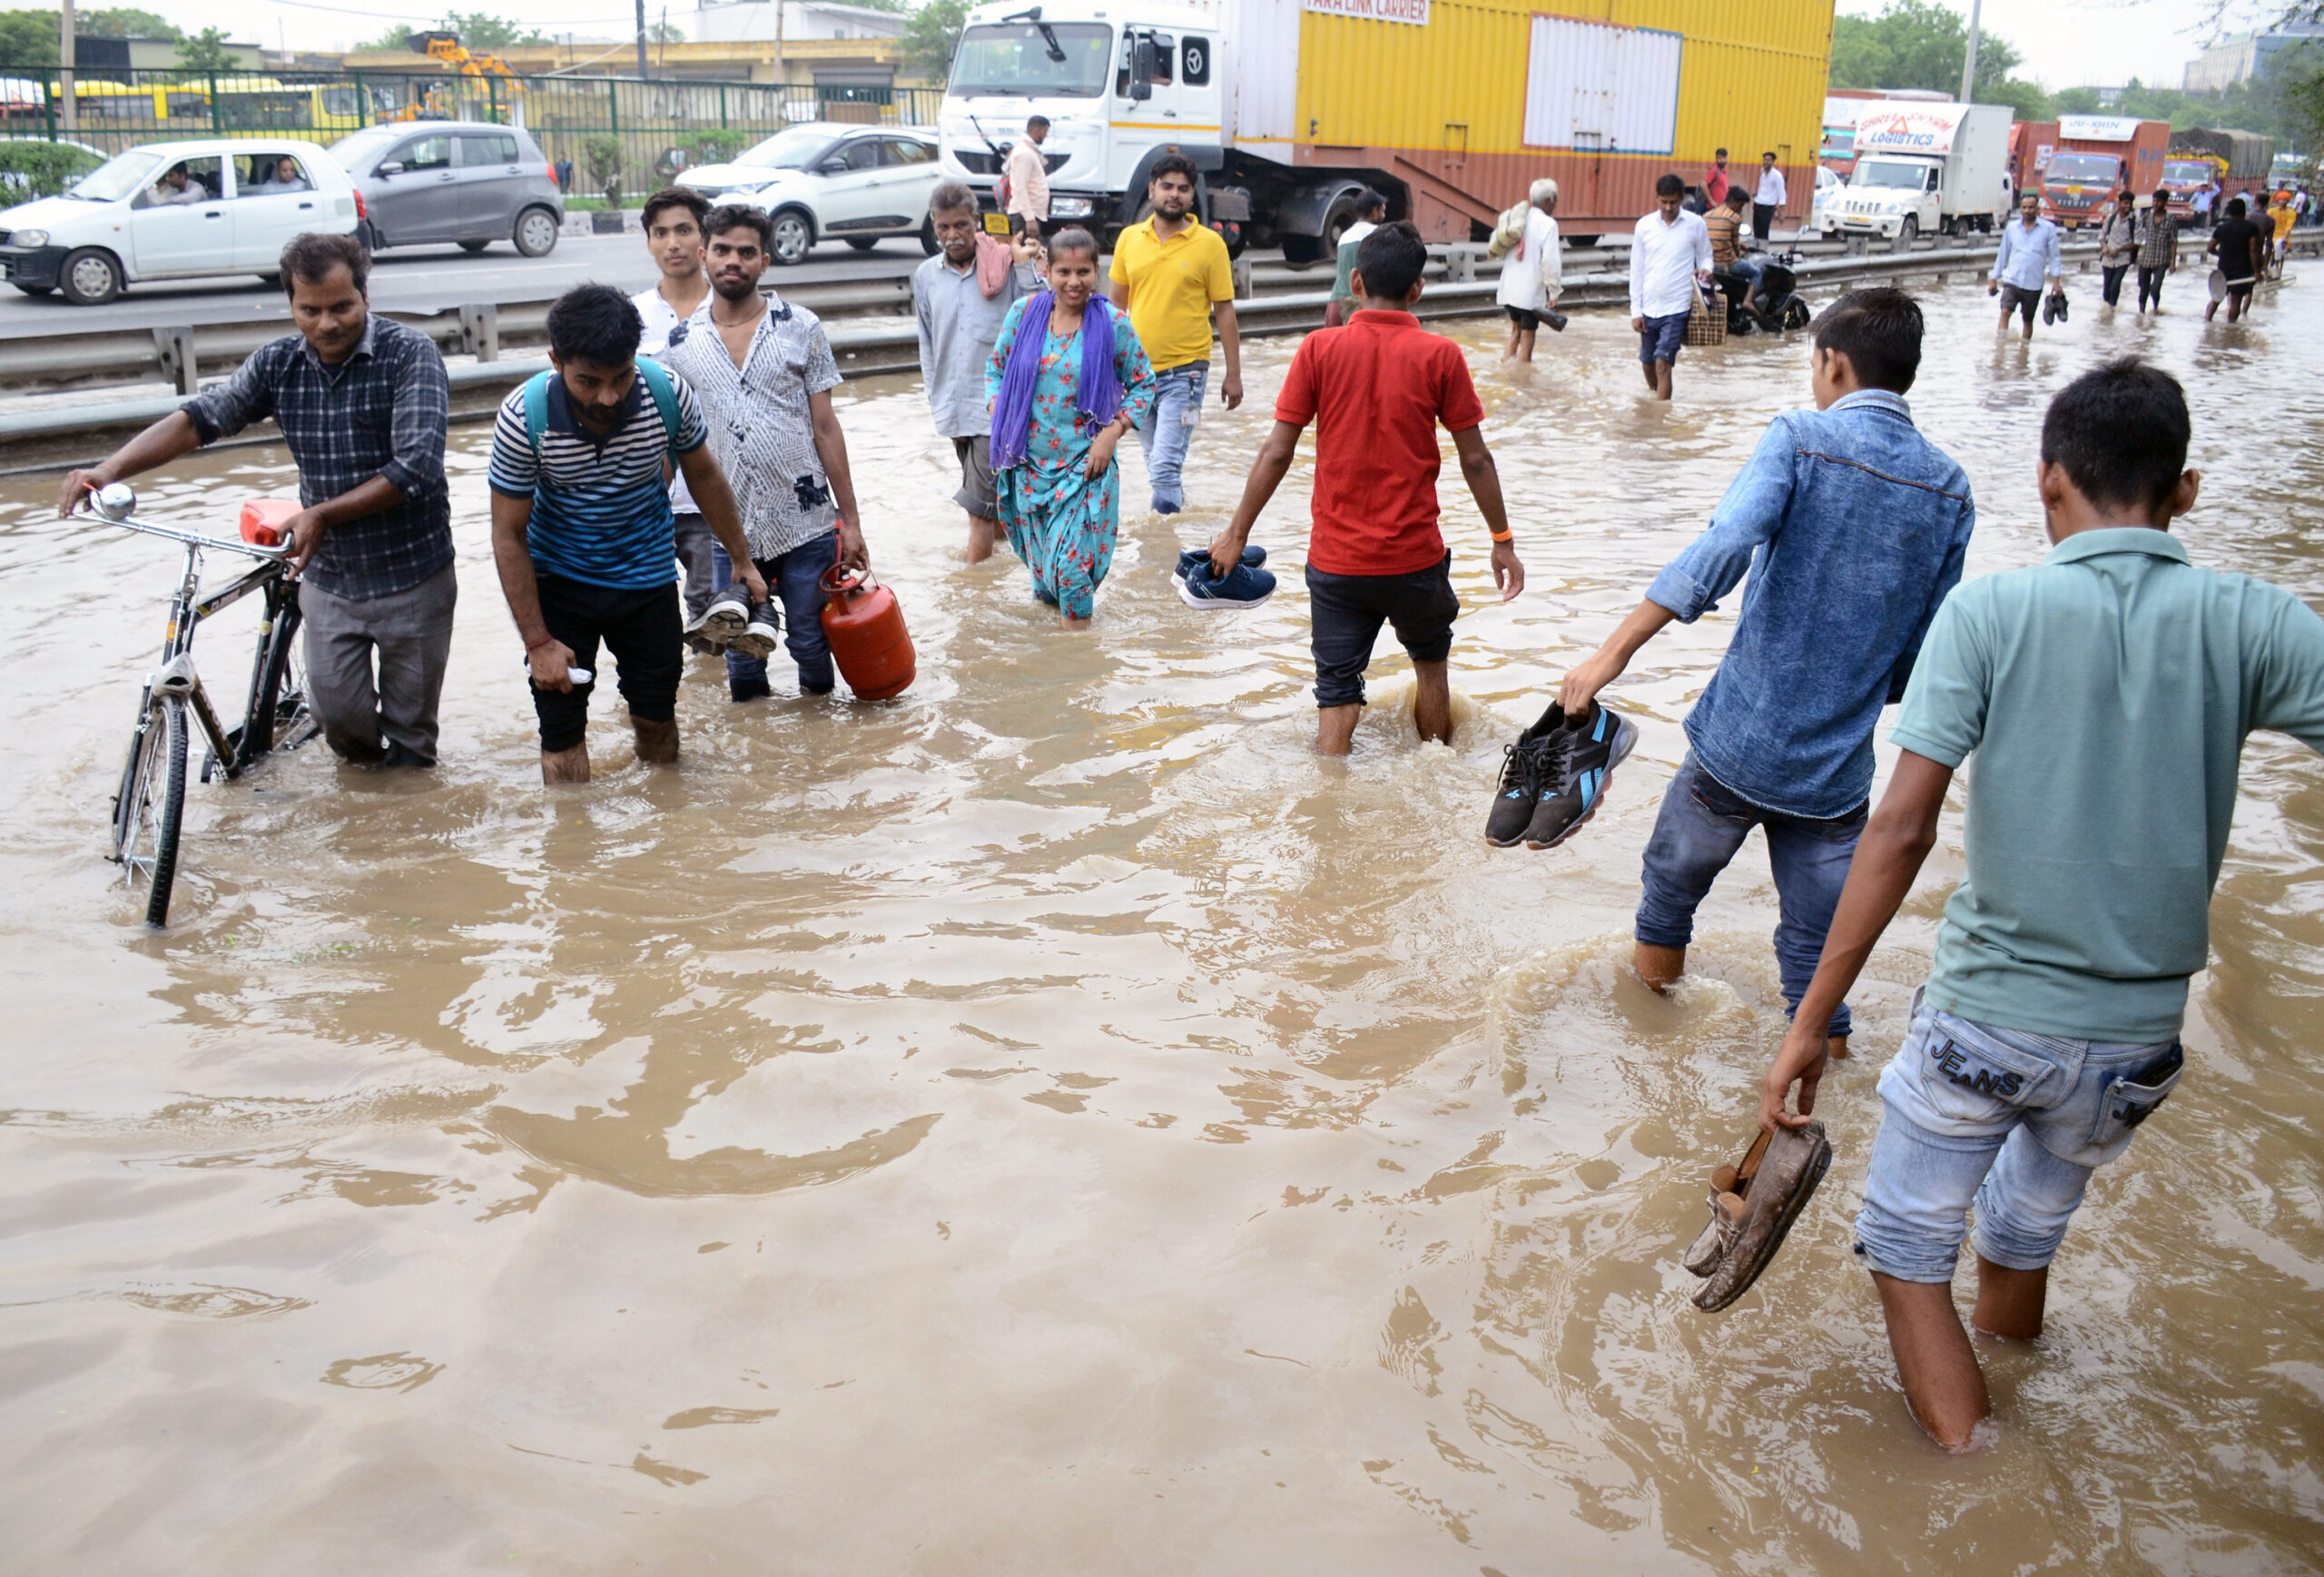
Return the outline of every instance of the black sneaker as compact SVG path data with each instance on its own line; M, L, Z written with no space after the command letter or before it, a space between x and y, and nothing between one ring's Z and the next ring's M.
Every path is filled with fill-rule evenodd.
M1484 833L1489 843L1498 847L1512 847L1522 840L1531 822L1551 757L1565 749L1568 738L1563 713L1553 701L1538 722L1522 732L1516 743L1504 747L1505 762Z
M1555 332L1561 333L1565 330L1571 319L1566 314L1546 310L1540 314L1541 320Z
M708 650L721 651L747 626L751 611L746 594L740 586L731 586L716 596L700 618L688 627L688 635L704 642Z
M1550 758L1533 817L1523 836L1529 847L1538 850L1555 847L1594 815L1610 784L1612 770L1629 754L1638 740L1635 726L1593 702L1586 716L1568 721L1562 748Z
M772 603L763 603L752 608L747 624L729 640L726 650L738 655L763 660L772 655L779 644L781 633L780 616Z

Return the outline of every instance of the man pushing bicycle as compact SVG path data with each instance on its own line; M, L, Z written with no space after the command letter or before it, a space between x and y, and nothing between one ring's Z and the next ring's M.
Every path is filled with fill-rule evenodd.
M428 336L369 311L367 287L370 258L352 237L305 233L283 248L280 272L299 331L261 347L230 379L147 428L101 465L67 475L59 508L67 515L93 490L164 464L270 416L276 421L300 470L301 510L289 520L300 572L309 702L333 752L353 763L432 766L437 759L438 704L450 646L457 587L445 465L449 388L441 358Z

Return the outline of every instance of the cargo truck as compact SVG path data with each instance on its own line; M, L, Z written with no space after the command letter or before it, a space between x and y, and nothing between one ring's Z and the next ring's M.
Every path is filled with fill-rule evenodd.
M2069 232L2103 220L2115 193L2127 185L2135 196L2153 193L2162 180L2170 137L2169 122L2126 117L2074 115L2060 117L2057 150L2042 176L2042 212Z
M1855 132L1856 165L1845 193L1827 209L1827 232L1844 237L1880 237L1904 248L1922 233L1959 234L1969 231L1990 232L2006 214L2009 193L2007 172L2014 112L2006 105L1886 103L1860 115Z
M945 172L990 194L1006 153L1032 114L1046 116L1052 222L1085 223L1105 239L1140 216L1152 163L1174 149L1196 165L1202 217L1236 250L1279 245L1294 263L1331 258L1363 188L1377 189L1432 241L1481 240L1541 175L1561 182L1561 228L1576 243L1623 232L1652 207L1656 178L1672 171L1697 183L1721 145L1749 180L1762 151L1775 151L1789 188L1782 222L1797 224L1810 205L1828 59L1829 0L1768 0L1742 10L1710 0L1605 0L1593 20L1539 14L1531 0L1045 0L1040 5L982 5L969 11L938 122Z

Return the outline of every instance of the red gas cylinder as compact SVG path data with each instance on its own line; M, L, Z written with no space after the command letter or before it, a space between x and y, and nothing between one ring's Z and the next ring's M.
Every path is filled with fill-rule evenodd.
M839 671L860 699L885 699L904 692L916 677L916 655L894 593L864 572L837 563L820 577L820 588L827 597L820 617Z
M245 501L240 515L240 530L243 540L256 546L272 547L287 546L290 537L286 523L301 509L296 501L274 498L253 498Z

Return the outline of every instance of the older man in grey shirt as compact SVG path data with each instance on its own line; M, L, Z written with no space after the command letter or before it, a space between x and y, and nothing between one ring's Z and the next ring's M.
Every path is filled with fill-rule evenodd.
M1036 242L1022 237L1013 243L1005 266L997 255L980 256L980 215L975 196L965 184L947 181L931 194L931 217L940 251L921 263L912 279L921 364L937 430L952 442L963 480L954 497L970 517L966 561L979 563L992 554L998 527L994 477L989 452L990 413L984 392L985 368L1009 306L1039 287L1030 261L1039 253ZM981 249L989 254L1001 243L987 240Z

